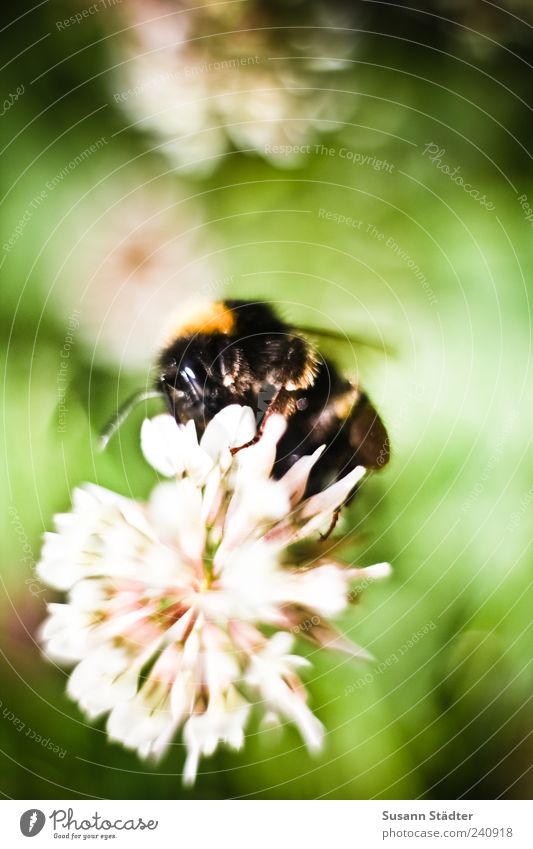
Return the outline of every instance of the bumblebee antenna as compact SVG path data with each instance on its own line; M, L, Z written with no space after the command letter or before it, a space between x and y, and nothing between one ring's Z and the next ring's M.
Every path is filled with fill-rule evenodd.
M146 400L153 398L161 398L161 392L154 390L142 390L137 392L125 401L114 416L103 429L99 435L98 446L101 451L103 451L112 437L117 432L133 410L141 403Z

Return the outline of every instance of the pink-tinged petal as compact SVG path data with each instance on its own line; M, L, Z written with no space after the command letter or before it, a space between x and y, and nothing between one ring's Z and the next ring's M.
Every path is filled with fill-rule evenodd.
M236 491L231 500L227 509L222 542L217 554L216 563L226 557L227 553L240 545L258 538L265 526L279 520L288 515L290 508L290 504L287 491L280 482L260 477L256 480L254 486L248 485L245 489Z
M313 533L329 523L335 509L341 506L366 471L365 467L359 466L342 479L321 492L307 499L297 506L289 520L280 523L269 531L265 537L266 541L282 545L289 545Z
M322 444L313 454L302 457L296 461L280 480L285 487L289 495L292 506L295 506L303 497L310 473L315 464L323 452L326 446Z
M313 610L324 616L334 616L342 612L347 606L348 583L350 578L346 571L332 564L327 564L313 568L288 570L287 581L287 596L283 601L296 603Z
M371 662L374 658L368 651L341 634L328 622L315 614L311 612L307 612L306 617L302 623L296 626L298 635L325 649L339 651L349 656L354 659L358 659ZM307 622L312 623L307 626Z
M348 474L321 492L308 498L302 503L299 511L302 519L314 518L319 515L323 515L331 513L342 504L365 474L366 470L364 466L358 466Z
M162 475L170 477L182 474L184 470L183 453L183 436L174 418L169 414L162 414L150 419L145 419L141 428L141 450L148 463Z
M240 652L246 654L250 654L264 647L266 639L259 629L250 623L234 619L229 621L228 631L233 642Z

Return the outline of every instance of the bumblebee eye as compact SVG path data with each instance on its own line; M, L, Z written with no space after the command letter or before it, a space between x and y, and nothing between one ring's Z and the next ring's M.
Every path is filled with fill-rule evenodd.
M196 402L199 402L203 398L205 386L200 381L194 370L190 366L185 366L179 373L185 390L185 394L187 395Z

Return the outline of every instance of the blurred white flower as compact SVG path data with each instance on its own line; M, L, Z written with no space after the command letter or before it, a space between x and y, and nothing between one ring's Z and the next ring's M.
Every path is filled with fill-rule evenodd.
M141 172L134 177L139 182L130 184L124 179L109 178L95 187L81 207L81 216L73 212L64 224L60 249L65 258L54 254L53 261L59 272L53 292L59 310L67 317L75 310L80 334L91 348L96 361L117 363L126 371L145 369L163 343L165 332L163 317L174 315L187 300L215 282L216 273L207 256L207 243L202 236L202 219L199 207L194 200L150 180ZM212 236L208 248L214 249Z
M346 608L351 581L384 576L389 570L385 564L355 570L320 555L308 566L297 561L291 543L328 524L333 510L341 504L365 471L360 466L320 494L303 499L307 478L321 451L298 461L279 482L270 478L277 443L286 425L281 416L270 416L258 443L232 456L231 449L252 439L256 431L252 409L235 405L226 408L209 423L199 443L193 422L179 427L167 413L143 422L142 448L146 458L161 473L172 478L155 486L147 504L137 502L90 484L75 491L72 512L55 517L57 533L47 534L37 574L52 588L69 592L67 604L51 604L41 633L47 655L54 660L76 664L68 683L68 693L92 719L108 712L108 736L145 757L160 757L168 748L177 729L182 726L186 755L184 782L194 783L200 756L211 755L220 743L239 750L253 703L259 703L268 717L293 721L311 751L320 749L324 729L307 705L307 694L297 671L310 662L292 653L295 633L310 639L317 645L340 649L354 656L366 656L364 651L339 635L326 620Z
M316 130L335 130L354 110L354 95L343 91L343 70L349 66L346 60L354 54L356 10L343 0L300 0L269 2L258 0L204 3L199 0L185 4L171 0L131 0L119 8L126 26L113 43L116 59L113 96L135 125L161 141L163 150L182 168L204 173L215 167L218 157L233 146L246 150L252 150L282 166L293 166L306 153L296 148L317 141Z

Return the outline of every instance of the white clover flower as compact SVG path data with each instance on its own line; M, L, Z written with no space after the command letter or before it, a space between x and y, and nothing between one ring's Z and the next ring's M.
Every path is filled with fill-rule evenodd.
M353 114L355 95L346 91L344 73L354 52L358 16L356 10L342 0L302 0L272 4L256 0L206 3L196 0L183 4L165 0L131 0L116 11L122 18L121 35L113 39L112 48L116 55L113 97L135 126L161 142L160 149L181 168L201 174L216 167L218 158L233 147L255 152L285 168L299 164L307 151L299 149L317 141L317 132L334 130Z
M324 729L307 705L307 694L297 672L309 662L292 653L297 632L321 646L335 647L355 656L365 656L363 650L341 637L325 619L346 608L350 583L359 578L380 577L389 571L385 563L363 569L348 568L326 557L306 566L295 561L290 544L328 524L333 511L340 505L366 471L360 466L318 495L303 499L307 478L321 451L300 459L280 481L270 478L277 444L286 424L281 416L269 416L259 442L233 456L230 449L252 439L256 430L252 409L235 405L224 408L208 425L199 443L193 422L179 427L168 413L143 422L141 441L145 457L167 480L156 485L147 503L136 502L89 483L74 492L72 512L55 517L57 533L47 534L38 571L40 578L55 589L68 591L68 602L49 605L49 617L41 628L46 654L53 660L76 664L68 683L68 693L91 719L109 712L107 734L145 758L162 756L181 726L187 754L183 775L185 783L194 783L200 757L212 754L220 743L239 750L253 704L259 703L268 717L293 721L311 752L320 748Z

